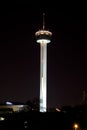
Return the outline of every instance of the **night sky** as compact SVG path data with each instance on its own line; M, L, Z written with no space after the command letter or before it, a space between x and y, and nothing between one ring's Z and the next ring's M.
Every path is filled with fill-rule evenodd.
M87 89L87 22L85 12L80 11L74 12L72 11L58 10L58 8L50 9L52 8L36 8L20 7L15 8L6 8L1 9L0 16L0 102L8 101L12 101L25 102L31 100L35 97L39 98L40 78L40 45L36 41L35 36L35 32L42 28L42 20L43 16L42 15L44 11L45 15L45 28L51 31L53 35L52 34L52 39L51 43L47 45L47 60L48 58L47 65L47 97L48 107L54 107L66 105L73 105L80 104L82 100L82 96L83 90Z

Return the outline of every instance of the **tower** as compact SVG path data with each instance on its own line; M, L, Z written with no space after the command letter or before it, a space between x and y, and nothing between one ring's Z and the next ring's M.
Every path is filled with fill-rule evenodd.
M40 30L35 33L36 38L36 42L39 43L40 43L40 112L46 112L47 108L47 44L51 42L51 38L52 34L50 31L46 30L45 29L44 14L43 15L43 29Z

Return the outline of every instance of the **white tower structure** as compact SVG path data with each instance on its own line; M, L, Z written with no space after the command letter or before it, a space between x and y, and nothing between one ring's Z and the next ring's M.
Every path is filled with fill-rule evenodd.
M40 43L40 112L46 112L47 110L47 44L51 42L51 38L52 34L50 31L46 30L45 29L44 14L43 15L43 29L40 30L35 33L36 38L36 42L39 43Z

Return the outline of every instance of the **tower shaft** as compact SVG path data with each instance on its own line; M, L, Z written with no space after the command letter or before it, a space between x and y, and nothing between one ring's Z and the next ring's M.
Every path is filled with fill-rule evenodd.
M47 98L47 43L43 42L41 42L40 45L40 112L46 112L47 108L46 109L47 106L47 102L46 104Z

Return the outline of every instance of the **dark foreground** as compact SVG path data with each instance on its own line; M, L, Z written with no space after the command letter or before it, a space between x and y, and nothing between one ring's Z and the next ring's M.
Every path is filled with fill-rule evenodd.
M80 112L81 113L76 113L68 112L70 113L62 112L48 112L44 113L36 112L22 112L20 113L12 113L4 115L0 115L0 117L2 116L6 119L1 121L0 122L0 130L26 130L24 129L33 130L37 130L46 129L44 130L48 129L51 130L49 129L56 130L75 130L73 129L78 130L76 129L81 130L86 130L87 128L87 113L84 113L84 114ZM74 123L77 123L79 127L75 129L74 127Z

